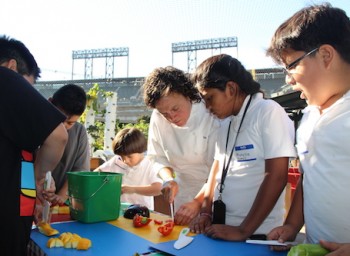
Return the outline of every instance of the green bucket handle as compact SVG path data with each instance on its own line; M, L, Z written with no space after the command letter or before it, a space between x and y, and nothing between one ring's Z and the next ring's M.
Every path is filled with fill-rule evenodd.
M86 198L85 199L71 196L68 197L70 198L77 199L83 201L89 200L91 198L101 189L102 189L103 186L109 182L109 176L106 176L103 181L102 185L93 193L88 197Z

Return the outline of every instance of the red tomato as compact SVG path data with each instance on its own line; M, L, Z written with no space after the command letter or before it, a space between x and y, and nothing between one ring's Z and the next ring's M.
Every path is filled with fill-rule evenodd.
M164 236L165 236L169 235L172 231L174 226L174 222L170 221L172 222L165 222L167 223L159 227L158 228L158 232L159 232Z
M154 219L154 223L157 225L159 225L163 224L163 221L162 220L158 220Z
M148 225L152 220L152 219L142 216L138 214L136 214L133 219L133 223L134 227L142 227Z

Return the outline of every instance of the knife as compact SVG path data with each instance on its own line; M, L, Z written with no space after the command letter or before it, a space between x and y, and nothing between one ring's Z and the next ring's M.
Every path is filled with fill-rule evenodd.
M171 218L174 223L174 207L173 203L170 203L170 206Z
M190 230L189 228L183 228L180 233L178 240L174 243L174 248L177 249L181 249L183 248L192 242L194 238L192 237L187 236Z
M42 221L48 223L50 222L49 217L50 209L50 205L51 205L49 201L45 200L44 202L42 216ZM48 171L46 174L44 186L44 190L48 190L50 188L51 182L51 171Z
M294 245L299 244L296 242L289 242L287 241L283 243L279 242L276 240L246 240L246 243L255 244L269 245L274 246L283 246Z

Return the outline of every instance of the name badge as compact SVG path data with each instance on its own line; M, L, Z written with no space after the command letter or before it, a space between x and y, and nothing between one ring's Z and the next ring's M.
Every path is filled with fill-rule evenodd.
M256 157L253 155L254 151L254 145L252 144L248 144L246 145L236 146L235 149L235 153L238 162L243 162L252 161L256 160Z

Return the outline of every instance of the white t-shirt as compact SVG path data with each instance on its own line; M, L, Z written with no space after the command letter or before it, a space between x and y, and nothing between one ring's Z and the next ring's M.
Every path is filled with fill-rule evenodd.
M320 239L342 243L350 243L350 223L349 219L350 207L349 199L350 189L350 92L347 92L344 96L327 109L321 115L317 107L311 106L304 109L304 114L297 132L297 146L303 177L304 207L304 216L307 242L312 243L318 243Z
M153 167L153 163L147 156L136 166L130 167L123 162L120 156L116 155L114 157L100 166L99 165L99 169L104 172L110 172L119 173L123 174L122 179L122 184L125 185L143 186L150 185L156 182L162 183L162 180L158 177L157 173ZM133 204L139 204L147 206L150 210L154 210L154 196L145 196L133 193L135 194L121 194L121 202L125 202Z
M272 100L264 100L261 93L256 93L253 97L242 124L235 146L235 150L233 154L224 184L222 199L226 205L226 224L235 226L239 226L245 218L250 210L265 175L265 160L280 157L295 157L296 155L294 144L294 130L293 123L288 116L285 111L279 104ZM249 97L247 97L238 115L232 117L228 146L226 151L226 146L227 134L229 123L221 129L219 138L216 149L215 159L219 161L219 171L216 177L218 184L221 181L222 171L225 154L226 154L226 165L229 158L237 132L239 126ZM255 232L257 234L266 234L273 228L277 226L282 225L284 216L284 191L272 211L261 225ZM218 199L218 189L215 188L214 200Z
M220 127L220 121L208 112L203 102L192 104L190 117L185 126L181 127L174 125L168 121L155 109L152 114L149 128L148 141L148 150L147 154L155 160L158 170L164 167L172 167L176 174L176 180L179 186L179 191L175 199L175 211L183 204L192 200L200 190L208 177L211 166L214 159L215 144L217 137L218 128Z

